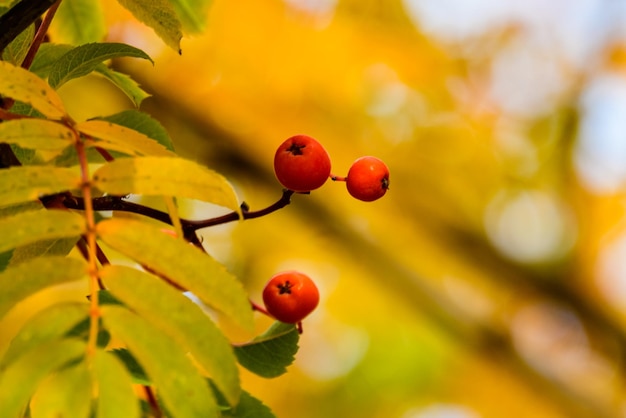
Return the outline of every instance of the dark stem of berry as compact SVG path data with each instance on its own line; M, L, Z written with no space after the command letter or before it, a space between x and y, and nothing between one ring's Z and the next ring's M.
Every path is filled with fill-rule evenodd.
M306 145L298 144L294 143L286 150L289 152L293 155L303 155L303 153L302 149L306 147Z
M337 176L336 176L332 174L329 176L332 181L343 181L343 182L347 181L347 177Z
M279 294L291 294L291 290L293 286L289 281L287 281L283 284L281 284L277 286L279 290Z

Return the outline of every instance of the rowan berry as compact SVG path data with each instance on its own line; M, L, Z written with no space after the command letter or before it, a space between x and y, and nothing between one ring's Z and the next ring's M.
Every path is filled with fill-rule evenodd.
M355 198L367 202L376 200L382 197L387 191L389 187L389 170L385 163L376 157L366 156L356 160L349 169L346 181L347 191Z
M307 192L321 187L329 177L331 168L331 163L329 155L322 145L315 139L306 135L295 135L284 141L278 148L275 154L274 161L274 169L276 177L283 186L288 189L297 192Z
M273 317L282 322L289 323L298 323L311 313L317 306L319 302L319 292L313 280L308 276L302 273L295 271L288 271L277 274L270 279L264 288L262 296L266 309Z

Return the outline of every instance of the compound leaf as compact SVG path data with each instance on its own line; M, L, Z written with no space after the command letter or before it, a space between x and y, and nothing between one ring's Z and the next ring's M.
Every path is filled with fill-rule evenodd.
M14 267L10 267L4 270L0 275L0 317L4 315L9 309L22 300L35 293L48 287L63 283L79 280L86 274L87 268L85 261L73 258L55 256L37 258L28 263L23 263Z
M75 127L78 131L91 137L86 143L90 146L100 147L109 150L121 152L130 155L140 156L145 155L168 156L174 157L176 155L167 149L157 141L135 130L104 120L90 120L77 124Z
M61 119L66 116L66 112L59 96L46 82L31 72L9 63L5 61L0 61L0 95L8 97L21 102L27 103L47 117L53 119Z
M285 373L287 366L293 363L298 347L299 335L294 325L279 322L275 322L265 333L257 337L248 343L241 345L235 347L235 353L240 364L250 371L260 376L267 378L273 378Z
M120 338L128 347L130 351L137 359L155 385L163 403L172 416L179 418L206 417L218 417L219 415L215 399L208 385L180 346L167 335L141 317L125 308L111 305L102 306L102 316L105 326L116 337Z
M177 157L158 157L151 156L145 157L119 159L104 165L93 173L94 185L105 192L117 195L136 194L170 196L200 200L229 208L235 210L239 210L237 198L233 188L223 176L211 170L192 161Z
M122 363L115 355L101 350L97 350L94 359L94 380L97 384L98 390L97 412L95 418L116 418L120 417L129 418L139 418L140 414L139 403L134 393L132 386L133 382L131 376Z
M240 386L235 356L229 342L200 307L173 287L157 277L129 267L121 266L107 266L101 270L100 276L103 282L112 295L134 311L169 334L174 341L190 352L199 365L211 376L214 382L232 406L239 401Z
M17 145L23 148L31 149L52 150L60 150L72 144L74 139L74 134L69 128L57 122L41 119L18 119L6 121L0 124L0 142Z
M157 35L163 40L165 44L180 53L180 43L182 36L181 24L171 3L167 0L155 0L148 2L140 0L117 0L121 5L133 14L135 18L154 30Z
M11 167L0 170L0 207L36 200L42 196L58 193L79 188L80 182L80 176L75 170L61 167L41 166L19 166L17 167Z
M152 62L152 60L146 53L139 49L123 43L89 43L74 48L69 51L52 64L49 73L48 80L51 86L58 89L64 83L72 79L87 75L96 69L96 67L106 60L121 57L132 57L146 59Z
M61 417L84 418L89 418L92 394L91 376L86 361L83 360L68 367L62 368L56 373L44 379L37 389L33 397L30 410L32 416L39 418L56 418Z
M86 351L86 346L84 342L74 339L66 339L52 341L32 349L25 353L16 361L0 372L0 410L5 417L19 417L23 416L29 400L37 387L44 378L52 372L83 355Z
M42 210L38 211L29 211L6 217L0 219L0 252L44 240L77 237L81 235L85 230L85 223L84 218L77 214L72 212L60 210Z
M208 305L222 312L245 329L251 329L253 316L247 293L242 284L214 259L194 246L164 233L153 225L131 219L114 218L97 223L97 233L107 245L147 267L193 293Z

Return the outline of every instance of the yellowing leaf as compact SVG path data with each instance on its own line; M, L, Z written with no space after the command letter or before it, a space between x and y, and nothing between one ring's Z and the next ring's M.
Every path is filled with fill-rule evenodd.
M114 249L159 273L193 293L208 305L222 312L245 329L251 329L253 316L247 293L240 282L219 263L207 254L180 239L165 234L153 225L130 219L108 219L97 224L97 232L102 241Z
M4 251L43 240L62 238L77 237L81 235L85 230L85 223L84 218L77 214L69 211L61 210L42 210L38 211L29 211L6 217L0 219L0 252Z
M106 287L114 297L146 319L169 334L174 341L188 350L194 358L210 376L231 405L236 405L240 395L239 375L232 347L210 318L193 302L173 287L159 278L135 269L123 266L106 266L99 274Z
M215 418L219 416L215 399L207 383L194 366L186 354L185 350L181 347L167 335L141 317L125 308L117 306L102 306L102 317L105 327L116 337L123 341L148 375L155 386L160 398L172 416L179 418L189 418L198 417Z
M75 126L77 130L93 138L86 142L89 145L115 151L121 152L126 154L139 156L143 155L166 156L174 157L176 154L168 150L157 141L135 130L108 121L100 120L92 120L80 123Z
M134 393L132 388L133 380L121 361L115 356L101 350L97 350L94 359L94 379L98 384L97 418L116 418L120 417L129 418L138 418L140 414L139 402Z
M80 175L74 170L60 167L42 166L20 166L18 167L12 167L0 170L0 207L36 200L42 196L58 193L79 188L80 182Z
M31 413L32 417L45 418L71 417L74 418L88 418L90 413L92 389L90 373L85 360L68 367L64 367L44 380L37 390L31 402Z
M0 369L4 368L29 350L38 346L45 345L49 342L58 339L66 334L73 328L82 321L88 318L88 304L70 303L72 304L57 304L45 309L38 313L26 323L12 340L7 350L1 358L0 365Z
M8 97L29 104L43 114L52 119L61 119L66 116L66 112L59 96L45 81L28 71L4 61L0 61L0 95Z
M22 417L30 397L40 383L47 375L73 360L78 358L85 353L86 347L84 342L74 339L52 341L28 351L16 361L0 372L0 409L3 417Z
M235 210L239 209L237 198L232 187L223 176L192 161L176 157L140 157L119 159L104 165L94 172L93 177L94 185L105 192L117 195L134 194L171 196L194 199L212 203Z
M17 145L23 148L47 150L57 150L65 148L73 143L74 137L72 130L62 124L52 121L41 119L19 119L6 121L0 124L0 142Z
M14 267L9 267L0 274L0 317L4 315L9 309L23 299L39 291L51 286L63 283L79 280L85 276L87 268L84 260L65 257L56 257L41 257Z

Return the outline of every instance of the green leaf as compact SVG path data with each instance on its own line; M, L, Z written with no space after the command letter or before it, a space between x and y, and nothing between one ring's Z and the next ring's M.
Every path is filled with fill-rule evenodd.
M2 60L7 61L17 66L21 65L28 52L30 46L33 40L35 32L35 28L34 24L31 24L10 43L2 52Z
M181 21L183 28L186 32L195 34L200 33L204 30L207 22L209 9L212 3L212 0L171 0L177 14Z
M79 45L91 42L97 42L103 39L106 34L106 29L104 15L102 8L101 2L90 0L63 0L60 5L55 15L50 27L50 33L55 42L61 42L75 45Z
M222 414L223 417L241 418L275 418L275 416L269 408L259 400L248 393L244 391L241 395L240 401L238 405L230 410L224 411Z
M90 120L75 125L75 128L82 133L91 137L86 143L89 146L100 147L109 150L121 152L130 155L140 156L144 155L167 156L175 157L174 153L168 150L162 145L155 140L135 130L104 120Z
M90 414L92 393L91 377L86 361L83 360L69 367L63 368L56 373L51 375L41 383L34 395L30 410L31 416L39 418L56 418L61 417L84 418L88 418Z
M139 403L134 393L132 386L133 382L131 377L121 361L115 356L110 353L101 350L97 350L94 359L94 379L98 387L98 395L97 412L95 418L140 418L140 412Z
M152 380L163 403L172 416L179 418L201 417L206 418L219 416L216 403L213 394L205 381L181 347L167 335L163 333L144 319L128 310L118 306L103 306L102 311L102 317L105 325L114 335L123 341L145 370Z
M40 47L30 68L31 71L43 78L47 78L52 67L55 62L64 55L71 50L74 49L74 46L65 44L43 43Z
M121 90L133 103L137 107L139 107L142 101L151 95L142 89L137 82L127 75L113 70L104 65L100 65L96 67L95 71L102 75L109 80Z
M63 283L80 280L86 275L87 267L86 262L80 259L54 256L55 257L43 257L35 259L28 263L24 263L14 267L9 267L0 274L0 318L16 304L27 297L40 291L48 287Z
M138 0L118 0L119 3L133 14L137 20L152 28L155 32L164 42L168 46L180 53L180 43L182 36L181 24L171 3L167 0L153 0L149 2Z
M0 61L0 95L8 97L28 104L49 118L54 119L61 119L67 116L62 101L58 95L45 81L28 71L4 61Z
M158 227L138 220L114 218L97 223L97 233L107 245L167 278L193 293L208 305L222 312L245 329L252 329L253 315L248 296L242 284L219 263L196 247L162 232Z
M104 165L93 173L94 185L101 190L111 194L122 195L131 194L156 195L195 199L226 207L235 210L239 210L238 200L232 187L223 176L211 170L192 161L176 157L144 157L119 159Z
M174 151L174 146L168 133L164 127L155 119L143 112L135 110L126 110L115 114L100 118L101 120L105 120L134 130L144 134L148 137L154 139L170 151Z
M69 128L62 124L52 121L41 119L17 119L6 121L0 124L0 142L17 145L23 148L49 150L57 150L62 149L72 144L74 140L74 134Z
M122 43L89 43L72 49L62 56L51 66L48 79L51 86L58 89L62 84L72 79L87 75L96 69L96 67L106 60L121 57L132 57L146 59L153 63L152 59L140 49Z
M39 384L47 375L63 366L69 362L78 358L86 353L86 345L83 341L66 339L53 341L35 348L25 353L17 360L0 373L0 407L3 417L22 417L25 409L31 396Z
M241 345L235 347L235 353L240 364L250 371L260 376L267 378L273 378L285 373L287 367L293 363L298 347L299 335L294 325L279 322L275 322L265 333L248 343Z
M103 282L111 294L144 318L170 335L178 345L188 350L197 362L212 378L232 406L239 401L240 385L237 364L230 343L201 308L170 285L157 277L129 267L109 265L103 268L100 275Z
M35 347L47 345L51 341L56 340L65 335L79 323L88 318L88 306L73 303L54 305L39 312L27 322L13 339L3 356L0 365L0 370L6 368L7 365L13 362L22 355Z
M76 237L80 236L85 230L85 223L84 218L77 214L69 211L59 210L42 210L40 211L32 211L20 213L16 215L5 217L0 219L0 252L32 243L43 240Z
M245 391L242 390L239 402L235 407L231 407L227 402L223 395L211 380L207 379L218 402L219 407L222 411L222 417L253 418L275 418L275 416L268 407Z
M80 177L77 171L68 168L45 166L20 166L18 167L12 167L0 170L0 207L36 200L42 196L49 195L79 188L80 182Z

